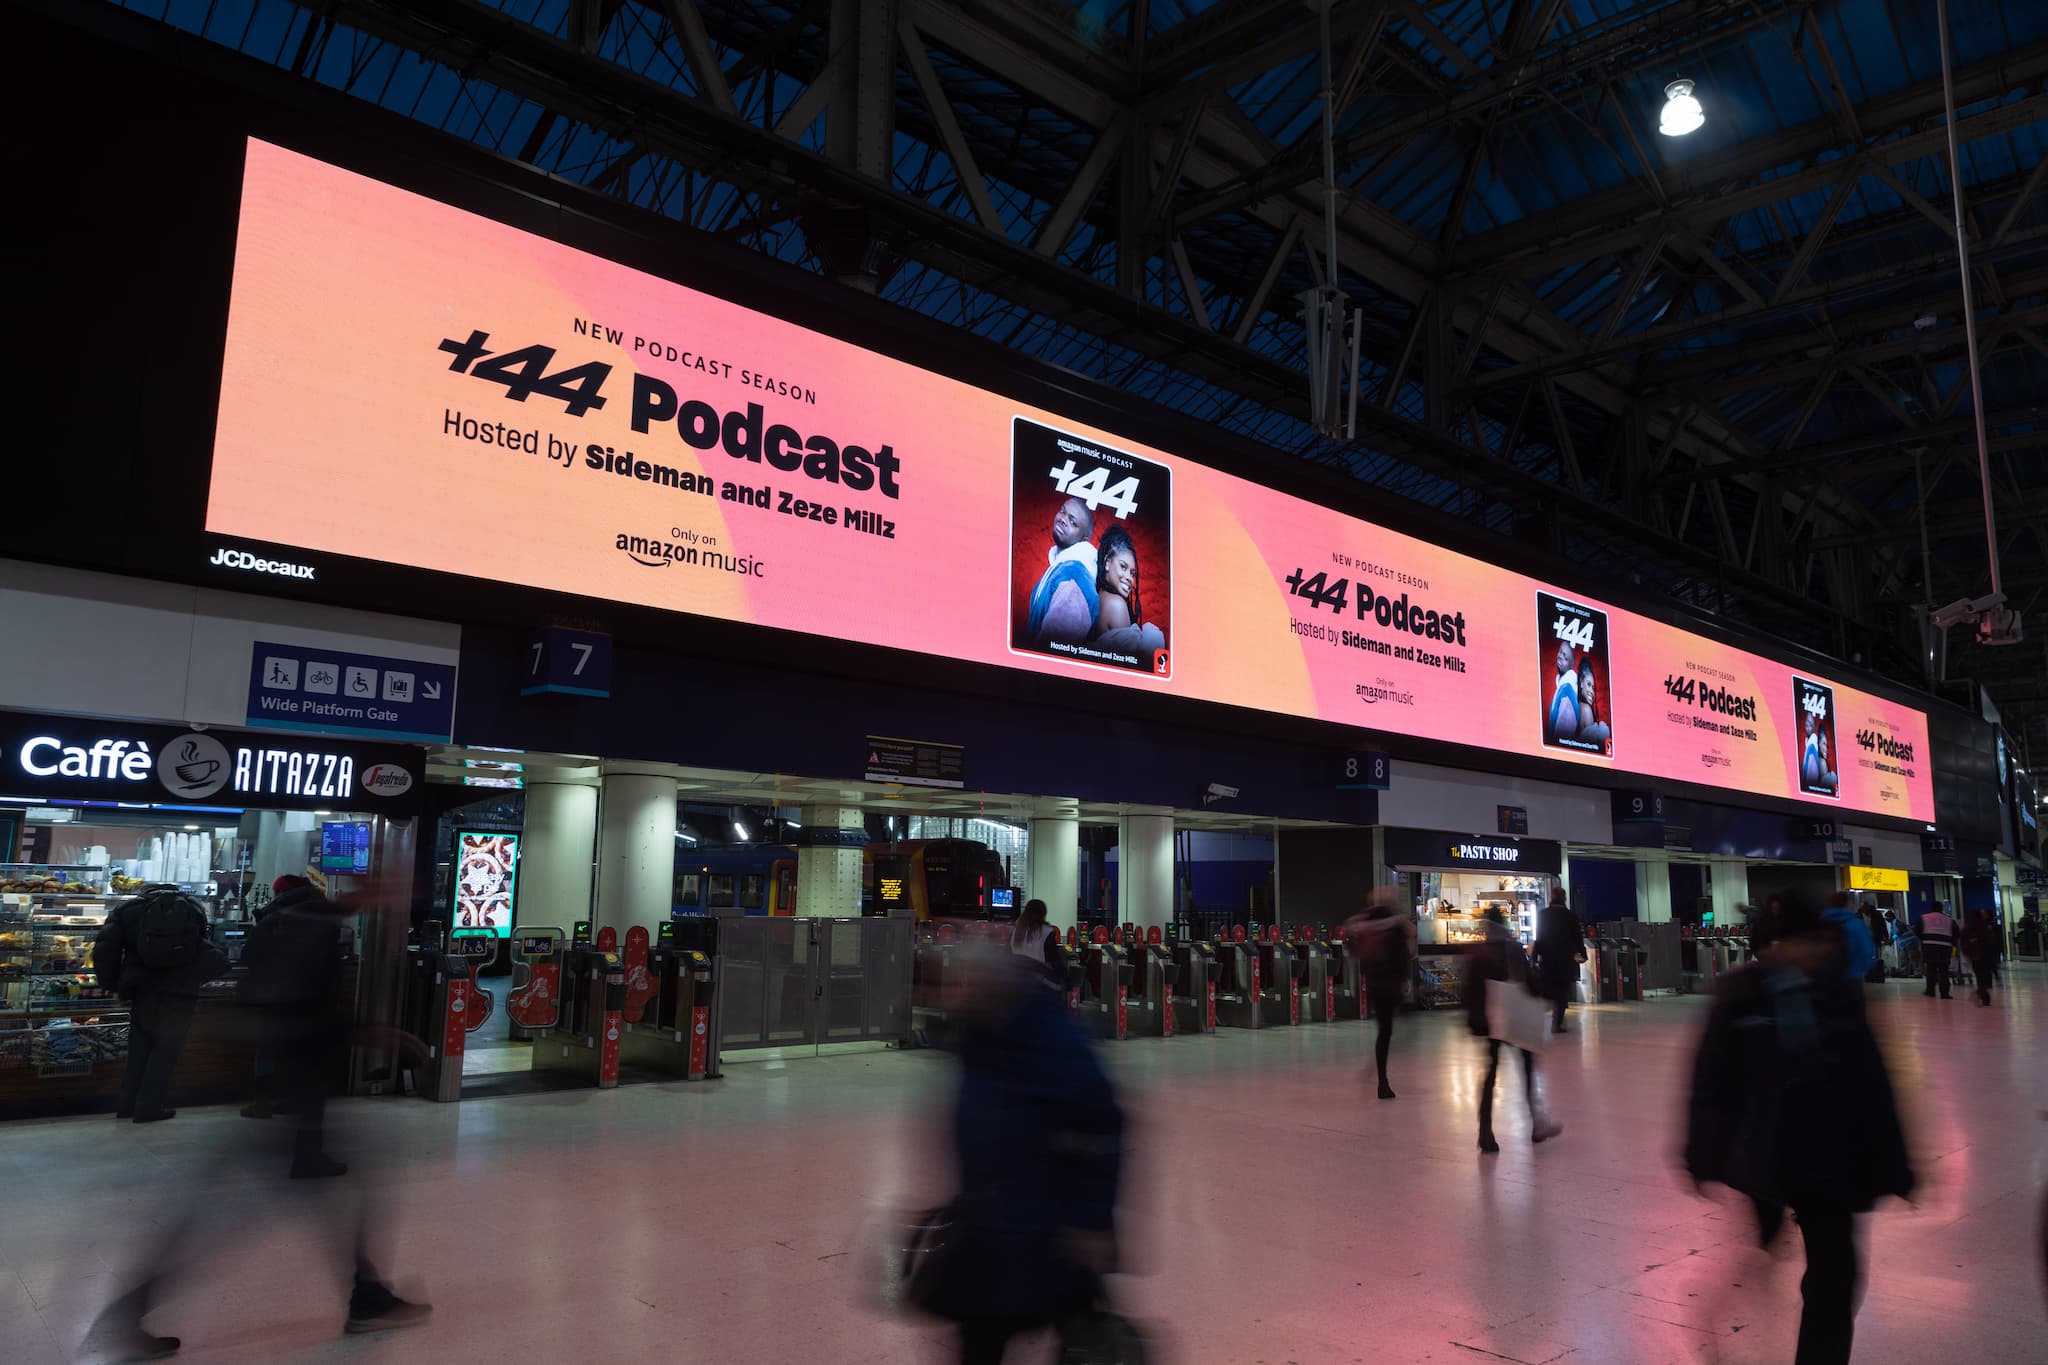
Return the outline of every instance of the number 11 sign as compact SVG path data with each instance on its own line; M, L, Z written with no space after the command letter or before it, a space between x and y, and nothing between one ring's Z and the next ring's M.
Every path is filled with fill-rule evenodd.
M601 698L611 696L612 639L608 634L559 628L547 628L537 632L528 640L521 696L549 693Z

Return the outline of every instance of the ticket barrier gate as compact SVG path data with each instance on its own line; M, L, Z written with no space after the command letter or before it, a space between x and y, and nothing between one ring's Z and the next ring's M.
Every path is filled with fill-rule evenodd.
M1618 1000L1642 1000L1641 969L1647 955L1641 951L1638 941L1630 937L1619 937L1613 940L1617 947L1616 974Z
M626 988L623 958L617 948L616 930L606 926L591 942L588 923L579 921L563 961L560 1011L554 1027L534 1032L533 1070L562 1074L604 1090L618 1085Z
M1095 931L1098 941L1083 947L1084 977L1080 1008L1083 1027L1098 1037L1124 1040L1130 1034L1130 994L1134 964L1124 948L1108 942L1106 929L1098 927Z
M1175 1032L1193 1034L1214 1032L1218 1023L1219 980L1222 969L1215 946L1208 942L1181 942L1169 948L1175 981L1173 1007Z
M448 939L441 921L428 921L423 929L421 946L408 949L406 1028L425 1045L426 1063L412 1072L412 1090L437 1102L452 1102L460 1098L467 1035L488 1016L491 997L476 986L474 970L496 950L493 937L466 936Z
M1328 960L1325 968L1332 998L1331 1015L1333 1019L1351 1020L1365 1017L1366 1011L1360 964L1348 940L1338 931L1327 935L1322 944Z
M1256 946L1263 988L1259 996L1260 1010L1267 1025L1300 1024L1304 1019L1303 999L1306 962L1293 945L1279 938L1277 925L1266 941Z
M1297 933L1296 953L1303 963L1302 986L1302 1017L1305 1022L1330 1022L1336 1019L1336 981L1332 973L1334 964L1327 944L1316 935L1313 927L1304 925Z
M558 928L546 926L519 926L510 942L514 967L512 988L507 996L507 1013L515 1037L531 1037L540 1032L555 1028L559 1022L563 989L563 973L566 935Z
M1216 1019L1221 1026L1257 1029L1263 1025L1264 1020L1260 1002L1262 982L1259 945L1247 941L1244 927L1233 928L1231 940L1216 942L1217 969Z
M1169 949L1163 944L1159 928L1153 927L1146 931L1144 944L1130 949L1132 973L1129 1031L1139 1036L1172 1037L1177 1030L1176 1008L1178 968Z
M620 1012L623 1029L620 1047L622 1063L676 1079L700 1080L720 1077L715 1016L716 970L714 955L698 944L715 940L715 920L702 916L689 917L712 928L678 933L679 921L672 920L659 925L652 942L644 926L628 929L621 954L625 987Z

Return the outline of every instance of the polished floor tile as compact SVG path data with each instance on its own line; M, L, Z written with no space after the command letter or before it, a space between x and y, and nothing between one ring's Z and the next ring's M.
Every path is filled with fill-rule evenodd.
M746 1362L944 1362L945 1330L883 1315L873 1301L874 1248L892 1211L940 1199L950 1171L941 1126L952 1070L942 1054L882 1052L728 1064L726 1080L432 1104L391 1100L338 1107L336 1141L353 1140L351 1176L319 1188L278 1182L288 1128L203 1108L144 1129L100 1118L0 1127L0 1361L22 1365L96 1360L85 1330L187 1197L204 1213L179 1286L152 1324L187 1339L182 1359L233 1364L492 1358ZM1452 1014L1404 1017L1394 1046L1398 1101L1377 1102L1367 1081L1369 1028L1353 1023L1130 1042L1103 1052L1133 1113L1122 1304L1157 1327L1167 1360L1224 1365L1347 1365L1351 1362L1770 1362L1790 1360L1798 1304L1796 1243L1758 1249L1746 1210L1725 1197L1699 1197L1674 1170L1680 1107L1703 1002L1675 999L1584 1009L1544 1060L1541 1084L1566 1133L1532 1146L1517 1076L1499 1098L1500 1156L1482 1159L1473 1145L1482 1050ZM2039 1220L2048 1179L2048 971L2024 965L1994 1008L1926 1000L1902 983L1873 991L1873 1015L1899 1088L1923 1190L1864 1221L1869 1282L1858 1325L1858 1362L2041 1362L2045 1354ZM346 1208L366 1189L381 1199L383 1256L402 1290L437 1303L428 1325L394 1337L343 1337ZM1042 1340L1012 1349L1013 1361L1050 1359Z

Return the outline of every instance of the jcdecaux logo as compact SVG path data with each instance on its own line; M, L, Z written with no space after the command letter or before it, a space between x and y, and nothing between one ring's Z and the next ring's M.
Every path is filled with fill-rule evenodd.
M316 576L313 566L263 558L249 553L222 547L215 552L208 562L214 566L296 579L311 580Z

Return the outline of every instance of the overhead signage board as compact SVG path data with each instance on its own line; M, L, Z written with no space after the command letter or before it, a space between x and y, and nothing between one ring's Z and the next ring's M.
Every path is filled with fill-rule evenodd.
M1391 788L1391 758L1388 752L1381 750L1358 750L1342 753L1339 757L1336 787L1340 790L1362 790L1385 791Z
M1921 822L1934 818L1925 713L1241 479L1170 453L255 140L248 149L206 525L211 533L832 638L1744 793Z
M959 789L964 787L964 747L956 745L868 735L866 739L864 774L867 780L918 786Z
M1466 870L1537 875L1558 875L1562 868L1562 848L1557 841L1521 838L1497 834L1483 835L1389 827L1382 831L1382 855L1387 866L1408 870Z
M1909 875L1906 870L1859 865L1851 865L1846 869L1848 889L1878 892L1907 892L1909 885Z
M536 632L528 643L527 672L520 688L520 695L557 694L606 699L611 695L612 637L606 633L550 627Z
M28 796L41 800L340 811L408 816L419 810L424 784L421 751L310 737L291 739L215 729L199 730L0 712L0 794Z
M455 665L405 658L361 654L324 647L256 641L252 644L246 721L252 727L324 734L361 734L396 740L445 743L452 735L457 671Z

